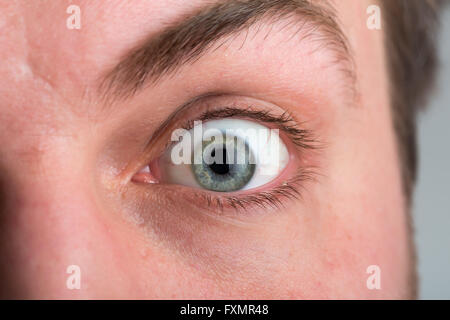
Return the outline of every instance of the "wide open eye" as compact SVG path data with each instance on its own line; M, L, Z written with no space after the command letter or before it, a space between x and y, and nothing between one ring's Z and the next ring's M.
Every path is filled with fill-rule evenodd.
M280 138L277 129L271 129L253 121L238 119L224 119L208 121L204 123L196 122L195 126L189 131L181 131L173 135L178 142L174 145L157 161L151 167L151 172L157 172L161 183L178 184L200 188L218 192L230 192L257 188L273 180L283 171L289 160L289 154L287 148Z

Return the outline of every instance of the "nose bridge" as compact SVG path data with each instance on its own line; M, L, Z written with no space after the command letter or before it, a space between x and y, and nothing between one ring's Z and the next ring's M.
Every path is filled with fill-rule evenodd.
M89 135L88 104L83 102L87 76L83 72L92 73L96 69L84 64L77 50L59 50L71 47L83 33L66 33L66 29L53 29L53 37L48 37L44 21L36 28L34 22L37 18L32 10L22 17L14 6L19 2L8 1L8 10L1 8L0 19L4 31L0 38L0 60L0 297L72 298L91 293L87 291L70 291L66 286L67 268L72 265L80 266L84 283L95 283L88 278L99 278L103 274L102 265L92 265L93 261L102 260L120 262L113 252L116 235L110 231L110 221L96 202L94 181L95 165L88 152L95 143ZM110 284L105 280L102 285L106 287ZM47 21L55 21L54 17Z
M95 210L95 204L90 195L89 179L83 178L90 173L83 173L83 152L77 145L72 137L37 135L17 137L7 147L3 148L0 169L0 284L0 296L8 297L15 296L22 297L40 295L39 290L45 287L55 295L67 296L66 279L66 270L69 265L82 265L86 256L80 255L80 248L88 248L91 244L93 226L99 223Z

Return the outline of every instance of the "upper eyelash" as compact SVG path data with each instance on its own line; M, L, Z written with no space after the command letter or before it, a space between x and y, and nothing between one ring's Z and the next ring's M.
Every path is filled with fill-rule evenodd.
M197 119L188 121L184 129L189 130L194 127L194 121L204 121L218 119L238 117L243 117L255 119L265 123L271 123L276 125L288 135L294 144L304 149L313 149L317 148L317 141L313 137L310 131L305 129L301 129L289 113L285 111L280 115L275 115L267 111L253 109L252 107L242 108L228 106L214 110L208 110L201 114Z

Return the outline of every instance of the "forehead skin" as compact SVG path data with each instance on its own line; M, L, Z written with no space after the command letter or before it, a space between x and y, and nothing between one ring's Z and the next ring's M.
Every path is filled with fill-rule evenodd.
M381 32L366 28L366 9L370 1L336 1L334 5L343 30L349 41L355 65L357 97L356 104L350 103L339 88L344 80L333 67L325 68L327 53L314 51L311 43L298 44L283 40L283 33L247 39L239 52L244 35L238 35L230 45L205 56L127 102L120 103L99 118L99 110L104 110L96 95L99 76L115 65L124 53L149 34L156 33L191 9L211 1L134 1L132 6L126 1L77 1L82 13L81 30L67 30L66 25L68 1L0 1L0 144L0 189L2 193L1 243L3 296L42 298L403 298L409 297L409 257L406 219L390 113ZM135 136L144 135L144 129L136 125L146 113L145 129L151 132L172 112L160 106L180 104L190 95L209 90L226 90L276 103L310 119L327 143L322 164L324 178L310 185L304 201L300 200L280 214L254 220L245 229L217 221L170 220L160 224L153 238L107 205L121 200L113 195L108 200L108 187L96 180L98 170L115 172L115 165L136 154L138 147L115 147L113 136L133 143ZM72 264L80 265L82 272L82 290L67 290L65 269ZM368 290L366 268L371 265L381 266L382 290ZM163 207L152 207L155 213L165 211ZM127 204L122 211L131 211Z

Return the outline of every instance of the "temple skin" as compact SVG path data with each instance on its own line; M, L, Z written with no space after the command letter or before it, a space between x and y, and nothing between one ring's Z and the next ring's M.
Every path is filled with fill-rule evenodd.
M81 29L66 28L68 1L0 1L0 217L1 297L9 298L87 299L91 298L194 299L220 298L345 299L411 298L411 253L409 247L408 214L403 195L397 151L391 119L383 42L383 30L369 30L366 25L369 0L333 1L340 25L348 41L354 64L356 97L344 89L353 85L345 78L327 46L318 50L314 40L299 40L282 21L261 24L234 36L229 42L143 89L134 96L105 106L97 94L100 77L115 65L125 53L150 34L154 34L189 11L211 2L202 0L138 1L76 1L81 10ZM309 160L317 164L318 178L305 183L300 200L284 200L285 206L279 210L264 210L227 219L202 214L151 188L122 181L122 177L129 177L143 160L142 150L150 135L183 103L195 96L217 91L224 92L235 100L246 97L287 110L306 124L323 142L324 148L298 162L305 166ZM367 268L372 265L380 266L382 288L372 291L367 286ZM67 287L67 267L75 264L81 269L81 288L72 290Z

